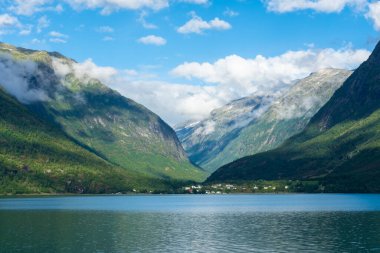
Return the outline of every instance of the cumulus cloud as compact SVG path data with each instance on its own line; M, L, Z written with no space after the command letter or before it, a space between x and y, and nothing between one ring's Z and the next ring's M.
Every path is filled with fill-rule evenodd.
M74 62L67 63L67 61L52 57L52 64L56 74L63 79L67 74L72 73L78 78L82 80L87 81L94 78L99 80L107 84L118 74L117 70L111 67L104 67L98 66L94 63L92 59L88 59L82 63L78 63Z
M362 62L367 59L370 53L366 50L355 50L348 48L338 50L330 49L316 50L318 49L310 49L302 51L290 51L276 57L266 57L259 55L252 59L248 59L235 55L228 56L213 63L209 63L187 62L178 66L171 71L173 75L190 79L197 79L210 84L218 84L227 88L238 97L253 93L258 94L264 94L268 92L274 92L282 87L290 85L293 80L303 78L313 72L326 68L333 68L352 69L358 66Z
M208 86L195 86L187 84L162 82L158 81L144 80L128 80L122 81L123 78L110 83L109 84L110 87L118 91L125 96L130 98L142 104L162 117L166 121L173 126L178 123L191 119L199 120L208 116L212 109L218 108L227 103L230 99L229 94L225 94L225 91L220 90L216 87Z
M165 38L153 35L150 35L148 36L143 37L139 39L138 38L138 42L143 43L141 44L152 45L161 46L166 44L167 42Z
M62 12L63 8L61 4L56 5L52 5L54 4L54 0L13 0L11 5L8 9L18 15L21 15L30 16L37 12L47 11L51 11Z
M310 9L319 12L333 13L334 12L341 12L346 6L361 10L367 5L367 0L333 0L335 1L327 0L263 0L264 4L266 4L268 11L278 12L282 13L287 12Z
M25 103L29 103L48 99L48 97L45 93L43 89L34 88L30 88L31 77L38 75L38 70L37 65L35 62L27 60L14 60L11 55L2 53L0 53L0 85L9 93L16 97L20 102Z
M125 9L136 10L145 8L155 10L159 10L165 8L169 6L169 0L64 0L69 4L76 10L89 9L101 9L101 13L105 15L109 14L113 12L121 9Z
M187 84L178 84L151 80L148 75L139 72L135 70L118 70L114 68L97 66L91 59L89 59L81 63L72 62L68 64L65 60L54 58L52 62L56 75L62 79L68 74L72 73L78 78L84 81L88 81L94 78L99 80L108 86L118 91L125 96L134 100L144 105L162 117L168 122L174 125L179 122L189 119L201 119L207 116L211 110L219 107L228 102L232 98L223 90L219 90L218 87L208 86L195 86Z
M374 27L376 30L380 30L380 2L375 2L370 4L369 5L369 9L366 15L367 18L373 21L374 25Z
M203 31L208 30L227 30L231 28L231 25L227 22L218 18L214 18L213 20L207 21L203 20L202 18L198 16L194 13L192 13L192 18L186 23L182 26L177 29L178 32L184 34L194 33L201 34Z
M22 26L18 19L18 18L8 14L1 14L0 17L0 35L3 34L9 33L12 29L16 28L20 28Z
M252 59L243 58L235 55L226 57L213 63L184 63L173 69L171 74L184 78L199 80L204 85L195 85L178 82L174 83L158 81L148 75L135 70L120 70L109 67L99 67L90 59L82 63L75 63L70 67L57 59L52 62L57 74L63 76L72 71L80 78L97 78L110 87L118 91L122 94L144 105L159 115L165 120L173 125L190 119L195 120L200 120L208 116L211 111L224 105L232 100L250 95L277 95L280 90L288 87L293 84L294 80L303 78L321 69L332 67L336 68L351 69L355 68L369 56L370 52L363 50L354 50L350 48L344 48L339 50L329 49L318 50L314 49L287 52L277 57L270 57L258 56Z
M182 2L194 4L208 4L209 2L209 0L179 0L179 2Z
M298 0L261 0L265 4L268 11L283 13L298 11L303 10L313 10L317 12L330 13L339 13L346 8L350 8L363 15L374 23L374 27L376 30L380 30L380 1L360 0Z

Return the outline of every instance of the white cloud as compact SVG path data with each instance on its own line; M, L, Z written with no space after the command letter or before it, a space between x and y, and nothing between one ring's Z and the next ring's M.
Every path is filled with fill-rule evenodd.
M142 104L162 117L165 121L174 126L176 124L191 119L202 119L208 116L211 110L220 107L229 101L230 97L224 91L212 86L196 86L185 84L180 84L147 80L131 80L121 81L124 79L120 79L109 83L110 87L118 91L125 96L130 98Z
M4 14L0 15L0 35L3 34L9 33L12 29L16 28L20 28L22 26L17 17L12 16L8 14Z
M207 21L203 20L202 18L198 16L194 13L192 13L192 19L190 20L182 26L176 30L180 33L186 34L193 33L201 34L203 31L208 30L227 30L231 28L231 25L227 22L218 18L214 18L213 20Z
M282 13L287 12L310 9L318 12L322 12L331 13L335 12L339 13L346 7L352 7L356 9L360 10L364 9L367 4L367 0L263 0L264 4L266 4L268 11L278 12Z
M61 4L59 4L55 6L53 6L54 0L13 0L13 5L9 7L9 10L17 14L18 15L24 15L28 16L32 15L37 12L47 11L51 11L62 12L63 8Z
M113 33L114 31L114 29L112 27L108 26L101 26L97 28L96 31L102 33Z
M7 54L0 53L0 85L8 92L17 98L20 102L24 103L28 103L36 101L45 100L49 98L45 93L42 88L40 89L35 88L31 89L29 84L31 76L35 76L39 82L40 85L44 86L44 81L49 81L40 78L38 68L36 63L32 61L18 59L17 61L13 59L11 55Z
M141 23L144 28L149 29L157 29L157 26L151 23L150 23L145 19L148 15L149 14L145 11L142 11L140 14L138 19L136 20Z
M141 44L152 45L161 46L166 44L168 42L163 38L158 36L152 35L148 35L150 36L141 37L143 38L138 39L138 42L143 43Z
M67 40L59 38L50 38L49 41L53 43L63 43L61 44L67 43Z
M76 77L80 79L87 80L94 78L99 80L107 84L118 74L117 70L111 67L102 67L98 66L94 63L92 59L88 59L82 63L71 62L69 65L67 62L61 59L53 58L52 64L55 71L58 76L63 77L70 73L74 73Z
M115 39L111 36L105 36L103 39L103 41L114 41Z
M12 16L8 14L3 14L1 15L0 16L0 27L7 27L12 26L10 27L19 26L20 24L20 23L17 18L17 17Z
M229 8L226 8L226 10L222 13L226 16L233 17L239 16L240 15L239 12L234 11Z
M37 28L37 32L40 33L42 32L42 30L48 27L49 27L50 23L50 20L46 17L48 16L43 16L38 19Z
M27 25L23 27L19 33L19 34L23 36L30 35L32 31L33 26L31 25Z
M55 31L52 31L48 34L52 37L65 38L69 37L68 36L59 32Z
M158 10L165 8L169 6L168 0L64 0L69 4L75 9L79 10L84 9L101 9L101 13L105 15L109 14L120 9L126 9L135 10L147 8L147 9Z
M317 12L330 13L339 13L347 7L352 9L358 13L365 16L365 17L373 22L375 30L380 30L380 2L377 0L260 0L265 4L268 11L283 13L298 11L303 10L313 10Z
M372 20L374 24L374 28L377 30L380 30L380 2L375 2L368 5L369 9L366 15L367 18Z
M33 38L31 41L32 44L44 44L47 42L45 40L41 40L36 38Z
M290 86L297 79L303 78L314 72L330 67L346 69L354 69L369 56L370 52L363 50L354 50L350 48L344 48L339 50L329 49L318 50L313 48L301 51L290 51L276 57L270 57L258 56L252 59L243 58L235 55L229 56L212 63L184 63L173 69L172 73L176 76L199 80L205 83L204 85L196 85L156 81L146 73L141 73L134 70L118 70L111 67L100 67L94 64L91 59L81 63L75 63L73 68L77 76L84 78L94 77L100 80L112 88L117 90L122 94L144 105L159 115L165 120L173 125L189 119L198 120L205 118L213 110L227 103L232 100L253 94L258 95L275 95L282 89ZM67 67L54 63L57 72L64 76L69 71Z
M179 0L179 2L189 3L194 4L208 4L209 2L209 0Z
M53 43L67 43L67 40L69 36L56 31L51 31L49 34L49 36L52 37L48 40Z
M276 57L265 57L260 55L252 59L248 59L235 55L228 56L213 63L201 63L195 62L185 63L172 70L173 75L189 79L197 79L205 83L217 85L230 93L231 97L239 98L249 94L264 95L276 92L282 88L290 85L294 80L306 77L309 74L325 68L332 68L351 69L355 68L362 62L367 59L370 53L366 50L354 50L349 48L345 48L340 50L328 49L318 50L314 49L310 49L303 51L290 51Z

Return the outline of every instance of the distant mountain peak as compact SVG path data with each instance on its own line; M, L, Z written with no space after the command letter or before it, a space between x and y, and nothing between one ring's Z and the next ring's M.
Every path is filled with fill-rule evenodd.
M221 165L242 157L275 148L289 137L302 131L312 117L328 100L337 88L339 88L352 72L347 70L335 69L330 68L321 70L295 82L292 86L275 97L271 96L251 96L238 99L231 102L220 108L214 110L208 118L190 127L176 131L192 161L210 171L217 169Z
M380 192L380 79L380 42L367 61L361 64L354 72L333 95L329 101L317 112L303 131L285 141L284 144L273 150L244 157L221 167L209 177L208 181L259 180L303 180L319 182L319 188L314 191L331 192Z

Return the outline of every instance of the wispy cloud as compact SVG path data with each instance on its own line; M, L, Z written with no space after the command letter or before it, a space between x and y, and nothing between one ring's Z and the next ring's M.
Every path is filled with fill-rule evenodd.
M114 28L113 28L109 26L101 26L97 28L96 31L100 33L112 33L114 32Z
M113 37L109 36L105 36L104 38L103 36L103 41L114 41L115 39Z
M37 32L40 33L46 28L50 26L50 20L46 17L48 16L43 16L39 18L37 22Z
M229 9L231 8L226 8L226 10L222 13L226 16L231 17L236 17L240 15L239 12Z
M370 4L369 5L369 9L366 15L367 18L373 21L374 25L374 27L376 30L380 30L380 2L375 2Z
M330 49L310 49L298 51L290 51L275 57L269 57L259 56L249 59L234 55L223 58L212 63L201 63L193 62L181 64L172 70L172 74L181 78L192 79L203 83L205 85L192 85L179 82L174 83L159 81L153 76L134 70L120 70L109 67L99 67L92 60L88 60L76 66L76 73L83 77L90 76L96 78L130 98L146 106L173 125L182 121L190 119L200 120L204 118L213 110L227 103L232 100L253 94L276 95L281 89L286 88L293 84L294 80L306 77L312 73L328 67L347 69L353 69L366 60L370 53L365 50L355 50L347 47L338 50ZM65 74L65 68L60 67L61 72Z
M156 29L159 28L155 25L146 21L146 16L147 18L148 14L146 11L142 11L139 16L138 21L144 28L149 29Z
M152 35L148 35L150 36L140 37L142 38L138 39L138 42L143 43L141 44L152 45L161 46L166 44L168 42L163 37Z
M53 43L63 43L61 44L67 43L67 40L59 38L50 38L49 41Z
M50 37L52 37L48 40L53 43L67 43L67 39L70 37L68 35L60 33L60 32L55 31L51 31L49 34Z
M50 0L12 0L13 3L8 9L18 15L21 15L30 16L38 12L49 11L62 12L63 8L61 4L54 5L54 1Z
M232 26L227 22L218 18L217 17L209 21L204 20L193 12L194 13L191 13L192 17L189 21L182 26L177 29L177 32L184 34L185 34L193 33L200 34L206 30L227 30L231 28Z
M169 0L64 0L76 10L91 9L101 9L101 14L106 15L118 10L123 9L137 10L141 9L146 8L154 10L159 10L165 8L169 6Z
M181 2L193 4L199 4L203 5L205 4L209 4L209 0L179 0L179 2Z
M53 37L64 38L68 38L68 35L66 35L56 31L52 31L48 34Z
M336 1L326 0L263 0L264 4L266 4L268 11L278 12L282 13L309 9L321 12L331 13L336 12L340 12L346 7L352 7L358 9L363 9L367 5L368 1L366 0L340 0Z
M0 35L3 34L10 33L13 29L22 27L21 26L21 24L17 17L7 14L4 14L0 15Z

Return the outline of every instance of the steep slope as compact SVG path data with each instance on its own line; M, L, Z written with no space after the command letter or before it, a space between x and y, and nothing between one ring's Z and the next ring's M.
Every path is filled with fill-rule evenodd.
M190 158L191 161L212 173L217 167L209 165L218 154L234 139L238 136L240 131L252 121L259 117L268 107L272 100L272 97L253 97L247 97L233 101L222 107L211 112L210 117L204 120L195 123L191 122L177 128L176 132Z
M213 172L219 167L240 158L276 148L287 139L303 130L311 118L331 97L334 93L352 73L351 71L335 69L325 69L297 82L289 89L284 91L282 95L276 98L271 97L248 97L233 102L213 112L210 118L184 128L178 129L177 133L192 161L209 171Z
M269 109L254 121L241 130L239 134L219 153L209 162L208 166L216 168L240 158L273 149L282 144L286 139L299 133L305 128L309 121L318 111L331 97L334 93L352 73L352 71L335 69L324 69L305 78L297 82L281 96L273 102Z
M311 179L320 180L326 187L325 191L358 192L380 192L380 44L378 44L369 59L358 68L328 102L312 119L305 130L300 134L290 139L279 148L275 150L244 158L220 168L207 180L211 181L232 180L271 179Z
M110 89L86 73L86 66L81 65L57 53L49 53L18 48L5 44L0 44L2 63L6 69L17 69L24 78L25 91L20 95L7 84L3 86L43 119L59 126L71 138L84 145L109 162L122 167L130 171L134 171L157 178L200 181L205 178L205 173L190 163L181 145L172 129L156 115L144 107Z
M148 180L136 173L129 173L125 170L114 166L77 144L56 127L35 117L33 113L0 88L0 193L62 193L66 192L79 193L100 193L126 191L130 191L134 188L148 187Z

